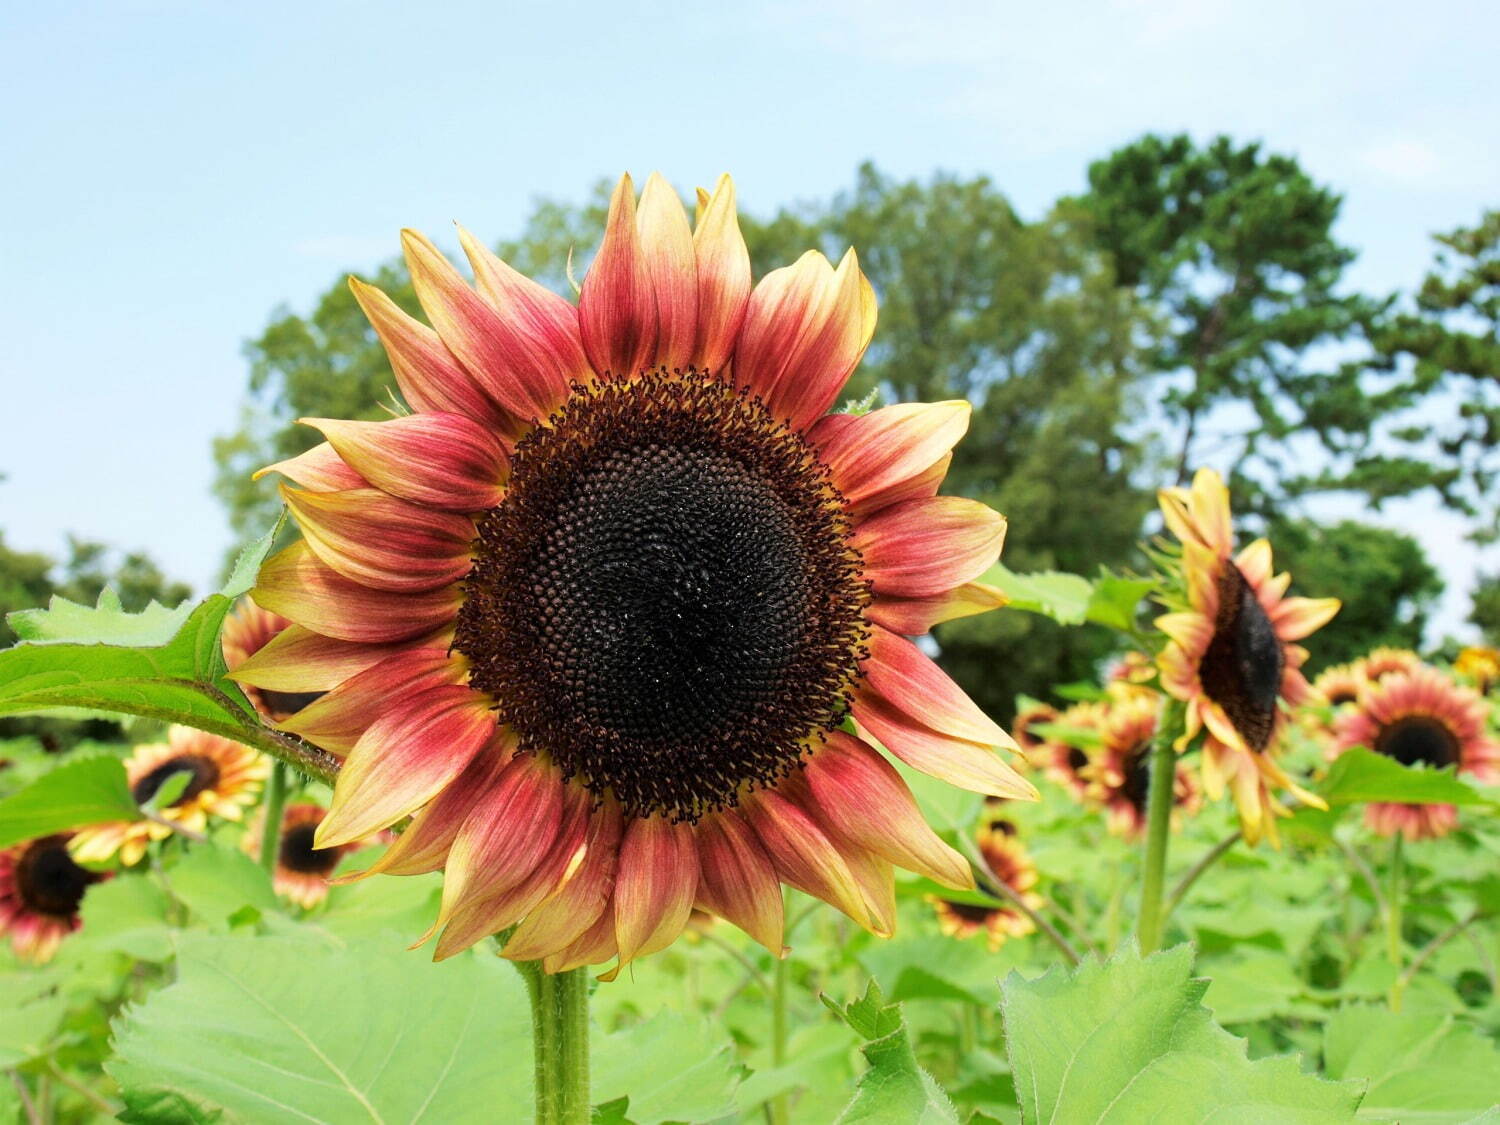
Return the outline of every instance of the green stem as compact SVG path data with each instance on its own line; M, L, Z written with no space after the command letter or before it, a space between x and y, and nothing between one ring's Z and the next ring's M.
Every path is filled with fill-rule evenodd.
M260 862L267 873L274 875L280 848L280 832L287 789L287 764L277 760L273 766L268 782L263 804L264 820L262 828Z
M516 965L527 985L532 1011L536 1125L587 1125L591 1117L589 1062L589 981L586 967L555 974L545 973L537 962Z
M790 970L789 957L780 957L775 960L772 999L772 1028L771 1047L773 1068L779 1068L787 1062L788 1034L787 1004ZM769 1106L772 1125L787 1125L790 1121L790 1109L788 1093L782 1091L772 1099Z
M1242 830L1237 830L1209 850L1178 882L1168 897L1162 916L1164 924L1197 880L1241 839L1243 835Z
M1165 920L1163 894L1175 783L1176 755L1174 744L1184 720L1184 707L1179 701L1169 700L1162 709L1157 735L1150 752L1146 835L1140 909L1137 933L1142 954L1154 953L1160 946Z
M1398 832L1393 838L1388 878L1386 930L1388 959L1398 972L1398 976L1390 991L1389 1002L1393 1011L1400 1011L1404 982L1400 974L1403 959L1402 938L1403 923L1404 867L1403 836Z

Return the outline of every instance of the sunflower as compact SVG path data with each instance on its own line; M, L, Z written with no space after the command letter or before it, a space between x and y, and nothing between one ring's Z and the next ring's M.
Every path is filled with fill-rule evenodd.
M1088 786L1088 797L1106 810L1108 827L1112 833L1130 838L1138 836L1145 826L1150 777L1150 752L1159 726L1160 696L1153 693L1128 696L1109 705L1100 727L1101 745L1081 772ZM1197 786L1188 770L1179 764L1174 778L1174 814L1196 812L1200 802Z
M941 932L954 938L965 939L981 931L986 932L989 949L995 952L1009 937L1022 937L1034 931L1034 923L1011 903L979 904L952 901L935 897L932 900ZM978 846L992 873L1034 910L1042 904L1042 898L1032 891L1038 877L1035 865L1022 843L1012 830L994 824L981 830L978 836Z
M232 671L242 667L257 653L266 648L292 625L284 618L262 608L247 597L242 600L226 618L221 635L221 645L227 666ZM283 721L320 697L321 693L279 689L273 686L262 687L244 684L245 695L261 715L273 722Z
M376 842L373 838L329 848L317 848L314 841L316 828L326 814L326 809L314 803L296 803L284 807L280 829L280 841L273 881L275 891L307 910L315 907L326 898L332 874L344 856ZM263 807L249 824L241 842L242 849L253 858L260 859L264 813Z
M1310 702L1317 702L1336 709L1358 701L1368 682L1362 662L1328 666L1311 684Z
M1289 574L1273 575L1271 546L1261 538L1234 555L1228 490L1213 470L1200 469L1190 489L1169 488L1159 494L1166 525L1182 544L1183 593L1170 599L1169 612L1155 622L1169 640L1159 658L1163 689L1186 704L1186 722L1179 749L1206 730L1201 769L1205 791L1215 800L1231 785L1246 839L1253 843L1264 833L1275 839L1273 817L1286 811L1269 792L1276 787L1291 790L1302 802L1321 806L1321 800L1297 786L1272 757L1287 719L1283 704L1294 706L1307 698L1309 687L1300 670L1308 653L1296 643L1329 621L1340 607L1336 599L1285 598Z
M63 938L81 926L79 907L88 887L107 877L79 866L69 854L67 835L53 835L21 843L0 852L0 932L8 932L15 953L22 959L40 963L51 959Z
M378 289L350 282L386 349L411 414L382 422L311 420L328 441L275 468L304 538L266 562L252 596L299 631L236 672L241 682L329 692L281 726L346 758L316 845L333 848L417 814L371 872L445 871L438 958L515 925L504 953L558 970L619 958L619 966L672 942L697 904L780 952L782 882L828 901L876 933L893 929L893 862L958 888L973 885L967 864L926 826L904 782L873 743L915 768L978 792L1033 797L1035 791L995 751L1015 745L910 639L938 622L999 606L1001 593L974 580L999 556L1005 520L978 502L935 495L970 412L967 402L895 405L861 414L828 414L874 332L875 300L851 250L836 269L816 251L752 284L729 178L701 197L695 232L668 183L653 175L638 205L628 176L613 192L603 241L573 305L517 273L462 230L474 287L420 234L404 234L407 265L430 328L405 315Z
M1361 670L1367 679L1372 682L1379 682L1390 674L1410 672L1422 666L1421 658L1411 650L1386 646L1374 649L1359 662Z
M1454 663L1454 670L1456 674L1469 683L1481 694L1488 694L1500 679L1500 650L1491 647L1471 646L1460 651Z
M1042 742L1037 753L1046 775L1069 791L1076 798L1083 799L1088 795L1089 787L1086 772L1092 760L1091 752L1079 745L1055 737ZM1075 703L1057 715L1054 721L1057 725L1096 734L1103 724L1107 711L1107 704L1091 701Z
M1159 698L1154 688L1150 686L1157 674L1155 663L1149 655L1138 651L1127 651L1110 669L1106 678L1106 689L1115 699L1134 694L1148 695L1152 698Z
M1056 708L1048 704L1034 700L1026 700L1018 708L1011 724L1011 734L1019 750L1028 757L1045 746L1047 739L1033 732L1033 727L1057 723L1060 719L1060 714Z
M209 815L236 822L254 801L269 770L269 761L253 749L215 735L176 725L169 730L167 743L138 746L126 764L127 782L138 805L150 801L172 775L188 773L187 787L167 806L159 810L160 819L199 833L205 829ZM70 847L75 857L86 862L102 862L118 852L122 865L138 864L150 842L166 838L173 832L170 824L146 820L105 823L82 828L73 836Z
M1487 704L1474 690L1455 684L1433 668L1420 666L1411 671L1391 673L1369 688L1357 706L1336 719L1336 742L1329 755L1333 758L1359 745L1408 765L1420 764L1436 768L1451 766L1485 784L1500 783L1500 745L1491 739L1486 728ZM1446 835L1457 824L1457 807L1444 804L1371 803L1366 808L1366 823L1383 836L1401 832L1409 841Z

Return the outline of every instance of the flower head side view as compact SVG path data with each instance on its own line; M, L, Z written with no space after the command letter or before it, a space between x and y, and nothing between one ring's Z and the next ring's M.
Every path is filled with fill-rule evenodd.
M0 933L8 934L17 957L37 963L49 961L64 938L82 926L79 908L88 887L109 877L80 866L69 853L67 835L57 834L20 843L0 852Z
M344 758L329 813L317 828L316 847L333 849L416 815L368 874L445 871L436 957L514 927L503 952L555 972L618 958L617 967L672 943L696 906L739 926L775 953L783 946L782 883L827 901L877 934L894 928L893 864L959 889L974 885L968 863L926 825L906 784L875 744L910 766L977 793L1033 799L1036 791L996 751L1014 743L910 639L939 622L997 607L1004 597L976 579L999 557L1006 522L979 502L936 494L969 415L968 402L892 405L860 415L829 413L875 331L875 298L851 250L836 267L813 251L754 286L729 177L700 196L695 228L671 186L653 174L638 203L629 176L614 189L604 238L583 282L577 306L517 273L461 229L474 286L421 234L403 234L407 262L429 328L356 279L350 285L385 345L410 414L379 423L308 419L328 440L274 469L303 539L266 561L252 597L293 623L232 673L261 692L327 693L278 725Z
M1182 596L1156 624L1169 639L1159 658L1163 689L1185 704L1185 727L1178 743L1179 751L1203 733L1201 776L1207 796L1215 800L1231 789L1247 840L1276 839L1274 818L1287 810L1271 793L1283 788L1303 803L1323 807L1321 799L1297 785L1275 760L1291 707L1308 699L1310 688L1300 669L1309 655L1297 642L1327 623L1339 610L1338 600L1285 597L1291 575L1274 573L1270 542L1259 538L1235 554L1228 489L1214 470L1200 469L1189 488L1162 489L1159 499L1167 528L1181 543Z

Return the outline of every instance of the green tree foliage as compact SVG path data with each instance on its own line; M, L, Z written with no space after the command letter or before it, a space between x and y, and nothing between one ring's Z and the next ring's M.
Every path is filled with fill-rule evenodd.
M1293 593L1316 597L1338 597L1343 604L1337 616L1317 633L1308 668L1313 673L1328 665L1350 661L1381 645L1419 649L1427 621L1445 585L1418 542L1405 533L1353 520L1330 524L1308 519L1288 519L1275 522L1270 529L1277 567L1293 574Z
M1389 405L1360 386L1361 363L1339 363L1330 371L1308 370L1308 353L1316 347L1344 341L1360 333L1377 309L1367 298L1341 291L1342 275L1355 254L1332 237L1342 197L1313 181L1294 159L1220 136L1201 147L1187 136L1146 136L1089 166L1089 191L1080 200L1098 245L1112 257L1120 282L1132 288L1157 316L1160 328L1151 342L1150 366L1163 378L1159 406L1176 430L1176 477L1181 484L1205 455L1233 451L1237 494L1286 491L1298 479L1295 458L1307 449L1298 436L1315 435L1331 450L1343 451L1367 435L1372 414Z
M1433 488L1448 506L1482 520L1475 537L1485 542L1500 538L1500 507L1491 499L1500 471L1496 450L1500 442L1500 209L1486 213L1476 225L1436 236L1438 247L1433 266L1415 296L1414 309L1390 316L1376 337L1384 361L1410 402L1424 402L1421 414L1407 415L1390 435L1401 451L1371 458L1359 469L1364 476L1387 479L1390 495Z
M1500 575L1480 575L1472 593L1471 609L1468 620L1480 629L1487 643L1491 645L1500 645Z

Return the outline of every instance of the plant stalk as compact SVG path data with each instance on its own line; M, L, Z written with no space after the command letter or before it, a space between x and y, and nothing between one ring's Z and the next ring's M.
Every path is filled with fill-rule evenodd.
M773 971L771 1048L773 1068L779 1068L786 1063L788 1051L788 1025L787 1010L790 970L790 956L783 956L775 959ZM789 1095L783 1091L772 1098L769 1104L771 1125L789 1125L790 1119ZM784 906L790 906L790 896L786 895Z
M1403 926L1404 868L1403 835L1398 831L1393 838L1388 878L1386 929L1388 959L1399 973L1389 992L1389 1005L1393 1011L1399 1012L1406 981L1401 971L1403 962L1402 937Z
M1243 836L1242 830L1236 830L1213 847L1181 878L1168 897L1162 916L1164 925L1197 880L1237 843Z
M260 860L262 866L268 874L274 875L280 848L280 832L287 790L287 764L278 760L274 764L268 781L263 805L264 821L262 827Z
M1184 706L1179 700L1168 700L1162 708L1157 735L1150 752L1146 834L1140 910L1137 933L1141 954L1150 954L1160 947L1166 917L1163 896L1175 783L1176 755L1174 744L1184 722Z
M591 1117L589 1062L589 970L581 968L555 974L546 973L537 961L516 965L528 987L532 1009L536 1125L588 1125Z

